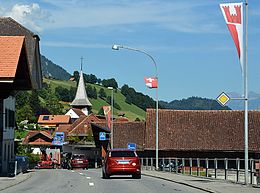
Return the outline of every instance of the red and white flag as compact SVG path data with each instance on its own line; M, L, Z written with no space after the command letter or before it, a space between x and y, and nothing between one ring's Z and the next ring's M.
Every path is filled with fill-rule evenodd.
M106 116L107 124L107 125L110 130L111 126L111 106L103 106L104 115Z
M243 71L243 3L229 3L225 4L220 4L220 7L226 22L229 30L236 46L240 62L242 73Z
M149 78L146 77L144 78L146 86L149 88L158 88L158 79L157 78L153 78L149 77Z

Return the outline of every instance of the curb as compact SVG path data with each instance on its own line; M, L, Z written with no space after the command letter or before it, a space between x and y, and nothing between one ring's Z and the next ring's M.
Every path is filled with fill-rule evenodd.
M172 182L183 185L191 187L197 189L210 193L217 193L219 192L215 192L215 191L204 188L199 187L186 183L177 181L162 177L152 175L148 174L142 174L142 175L156 178Z
M5 187L1 188L0 187L0 191L7 189L21 183L32 177L33 173L29 173L25 178L21 180L10 184ZM14 179L16 178L15 176ZM20 173L19 175L21 175Z

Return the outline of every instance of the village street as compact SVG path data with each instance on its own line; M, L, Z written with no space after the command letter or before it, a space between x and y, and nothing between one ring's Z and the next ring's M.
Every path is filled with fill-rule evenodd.
M134 192L139 193L159 193L170 192L193 193L199 193L204 192L187 186L174 183L163 180L145 176L142 176L142 179L133 179L127 176L112 176L111 179L101 179L101 169L77 170L56 170L37 170L33 173L32 177L21 183L1 191L1 193L66 193L79 193L83 192L96 193L130 193Z

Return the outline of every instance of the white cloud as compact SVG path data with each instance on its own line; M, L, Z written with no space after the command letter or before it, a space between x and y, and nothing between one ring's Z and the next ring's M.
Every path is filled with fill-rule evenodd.
M83 27L108 27L111 29L116 29L120 26L150 24L165 28L172 31L191 32L218 32L218 27L214 20L209 18L215 17L205 11L201 12L196 9L210 5L213 3L206 3L202 1L191 2L187 1L119 1L76 1L78 0L70 1L60 1L62 0L55 1L43 0L58 8L52 12L54 23L50 23L45 27L52 28Z
M48 21L49 16L48 12L45 11L40 8L39 4L35 3L31 3L33 4L16 4L9 10L5 10L4 12L2 7L2 13L0 12L2 16L7 16L11 17L23 25L34 31L39 32L40 32L43 30L42 23L45 23L43 22Z

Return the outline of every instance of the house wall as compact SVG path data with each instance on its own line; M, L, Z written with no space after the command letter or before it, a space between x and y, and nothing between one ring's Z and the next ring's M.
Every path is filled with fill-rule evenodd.
M15 118L15 99L13 96L9 96L8 98L1 101L0 104L0 126L2 131L1 148L1 155L0 172L3 176L4 175L8 173L8 166L10 161L15 159L14 150L14 138Z

